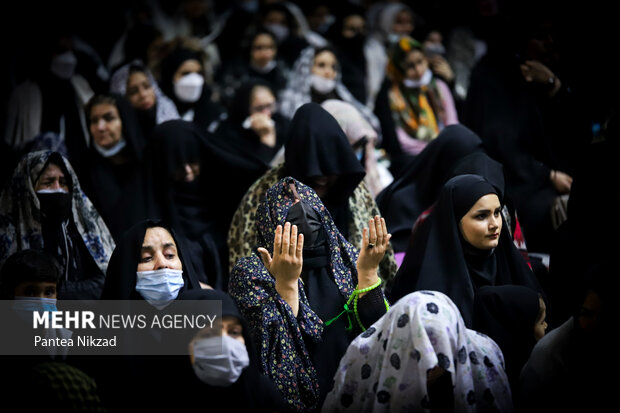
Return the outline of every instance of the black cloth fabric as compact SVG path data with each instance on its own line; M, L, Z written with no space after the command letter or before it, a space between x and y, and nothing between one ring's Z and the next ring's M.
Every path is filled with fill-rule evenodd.
M553 199L559 195L549 180L551 170L560 170L572 175L591 132L588 117L578 110L582 108L575 93L566 85L567 79L562 79L563 87L552 99L545 95L547 90L534 84L527 84L520 73L519 64L515 56L507 52L486 54L473 69L462 122L480 135L489 154L504 165L510 196L514 199L529 250L548 254L553 232L550 210Z
M92 141L87 153L82 158L81 169L77 171L84 191L92 202L104 220L115 240L131 225L125 221L125 212L123 208L123 200L137 189L133 187L132 176L138 173L146 142L136 113L127 100L118 94L110 94L116 100L116 105L122 124L122 138L127 144L118 154L111 158L105 158L95 149Z
M347 238L348 232L349 215L348 200L365 175L365 170L353 151L344 132L333 116L316 103L306 103L296 111L289 129L289 137L285 145L285 152L284 173L310 186L312 178L337 176L337 179L321 199L331 215L341 233Z
M227 289L227 272L221 264L227 262L228 253L226 238L232 216L247 188L268 169L263 163L233 153L211 136L203 132L193 123L181 120L171 120L160 124L155 127L145 152L143 166L134 187L138 188L126 209L133 212L133 222L151 218L164 219L181 235L188 240L188 247L193 251L192 256L200 280L216 288ZM199 169L193 182L183 181L185 164L197 164Z
M515 285L503 285L499 286L482 286L476 292L474 299L473 329L487 335L498 344L504 356L506 373L514 393L518 386L518 381L521 370L525 364L536 342L534 335L534 327L539 315L540 307L538 292L528 287Z
M474 152L483 152L482 140L473 132L463 125L451 125L445 128L440 133L407 167L400 175L377 196L376 201L392 235L391 241L394 247L395 252L405 252L413 225L418 217L435 202L443 185L452 175L453 170L459 160Z
M223 121L213 133L214 138L233 153L264 164L267 169L272 160L284 144L288 136L289 120L276 112L272 114L271 119L275 122L276 142L275 147L270 147L260 142L260 138L253 130L244 128L243 123L250 114L250 102L252 90L257 86L262 86L274 91L268 83L258 79L251 79L241 84L237 90L229 108L227 119ZM274 98L278 95L274 94Z
M546 286L550 302L550 326L557 327L573 314L572 309L580 303L580 289L584 282L584 275L592 264L604 259L614 260L620 247L620 240L617 236L620 230L620 174L618 161L620 154L620 145L610 140L592 144L583 154L582 163L575 174L567 209L567 220L555 231L549 262L549 278ZM599 215L597 211L605 215L604 224L592 218Z
M477 289L485 285L503 285L510 284L527 286L542 293L542 289L533 273L511 240L508 229L503 224L497 248L490 250L479 250L464 241L460 232L459 224L462 217L481 196L498 191L482 176L467 174L451 178L445 185L430 215L421 225L406 252L405 258L395 277L388 293L388 300L393 303L410 292L421 290L434 290L442 292L450 297L459 308L467 325L471 329L472 322L474 294Z
M184 285L179 292L200 288L197 274L188 252L188 248L185 239L179 236L175 230L161 220L145 220L137 223L125 232L118 241L110 259L102 292L101 299L106 300L142 300L140 293L136 291L137 275L137 269L141 255L141 249L147 229L154 227L162 227L169 231L176 243L178 255L182 265Z
M332 44L337 57L342 78L342 82L356 99L361 102L367 102L366 77L367 64L364 50L366 36L360 33L351 38L347 38L342 35L342 29L345 17L358 16L365 18L366 12L362 6L356 5L349 2L344 2L335 7L336 20L328 29L326 36Z

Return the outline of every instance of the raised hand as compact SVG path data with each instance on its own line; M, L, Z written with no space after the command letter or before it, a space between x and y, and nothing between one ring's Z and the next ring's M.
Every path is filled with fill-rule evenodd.
M291 307L295 316L298 311L298 280L301 274L303 262L303 245L304 241L303 234L298 234L298 229L296 225L291 226L290 222L286 222L284 226L278 225L276 228L274 241L273 258L265 248L258 248L257 252L259 253L264 264L267 269L273 276L276 282L276 289L282 297Z
M385 219L378 216L376 216L368 221L368 228L363 229L362 245L360 251L357 262L358 278L358 285L360 289L368 287L374 284L378 281L377 268L383 258L388 247L392 235L388 233Z

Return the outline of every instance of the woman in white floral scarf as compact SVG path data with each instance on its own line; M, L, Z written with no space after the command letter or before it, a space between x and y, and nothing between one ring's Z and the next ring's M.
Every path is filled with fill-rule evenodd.
M495 342L483 334L467 329L455 304L444 294L434 291L416 291L402 298L381 318L351 343L338 368L333 389L327 396L322 412L429 412L433 411L476 412L486 411L513 412L512 397L504 367L503 355Z

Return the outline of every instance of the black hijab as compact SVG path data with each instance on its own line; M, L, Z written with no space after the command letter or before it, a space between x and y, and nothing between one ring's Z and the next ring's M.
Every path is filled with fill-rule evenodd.
M276 138L276 143L274 147L269 147L261 143L257 134L251 129L244 128L243 124L246 118L250 116L249 110L252 93L255 87L261 86L270 90L274 97L277 96L270 84L260 79L250 79L243 82L236 91L228 110L228 117L214 133L214 138L227 147L234 153L263 163L267 168L271 161L284 144L287 137L290 121L278 113L272 113L271 118L275 122Z
M304 183L311 177L330 176L338 176L337 182L323 201L328 206L342 205L350 197L365 175L365 170L355 155L344 132L334 117L317 103L308 103L301 106L295 113L289 129L289 138L285 146L285 160L284 164L287 174Z
M174 103L181 117L191 109L195 110L192 122L199 126L201 130L206 131L214 120L219 118L224 111L222 107L211 100L211 91L206 79L199 99L195 102L185 102L180 100L177 96L174 90L174 74L183 63L188 60L197 60L202 65L204 61L200 52L179 46L173 50L162 60L161 67L161 72L159 84L164 94L170 98Z
M124 213L121 206L122 199L135 190L132 181L128 177L138 173L146 143L142 130L135 111L126 98L118 94L108 95L115 100L115 104L122 123L122 138L127 144L118 155L125 160L121 163L116 163L102 156L95 148L91 136L91 143L86 156L87 162L83 162L80 179L83 184L84 190L95 206L108 226L114 238L118 238L127 228L122 218ZM87 123L89 120L89 113L86 113Z
M476 292L474 300L473 329L487 335L498 344L504 356L506 371L512 388L516 390L520 373L530 354L536 342L534 335L534 326L538 318L540 307L538 292L528 287L517 285L503 285L499 286L482 286Z
M158 220L145 220L136 224L124 233L118 241L110 259L103 288L101 299L108 300L141 300L142 296L136 290L137 275L136 274L141 254L141 249L147 229L154 227L163 227L171 234L176 244L183 271L184 286L181 288L181 292L200 288L197 275L188 253L185 240L179 236L171 227Z
M412 227L419 216L435 202L441 190L442 186L452 174L453 169L458 161L470 153L483 151L481 139L474 132L462 125L448 125L409 165L399 176L378 195L376 200L379 208L392 234L392 242L395 252L402 252L406 250Z
M366 11L362 6L346 2L335 7L336 20L327 31L326 36L334 46L334 50L338 60L342 76L342 82L357 100L361 102L366 102L367 98L366 82L367 70L366 58L364 53L364 49L366 41L366 36L360 33L350 38L344 37L342 34L344 19L351 16L361 16L365 21Z
M497 248L490 250L479 250L463 240L459 227L460 220L477 201L481 197L487 194L499 192L484 177L469 174L452 177L445 185L430 215L423 224L423 229L419 231L407 250L404 260L396 275L388 297L391 302L395 302L408 293L419 290L434 290L442 292L449 296L459 308L467 325L471 328L472 323L474 295L477 288L483 285L502 285L511 284L528 286L536 291L541 291L538 281L512 242L507 228L503 224Z

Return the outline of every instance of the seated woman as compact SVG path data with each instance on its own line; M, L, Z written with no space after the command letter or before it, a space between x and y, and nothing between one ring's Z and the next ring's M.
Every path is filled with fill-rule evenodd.
M471 327L473 322L473 307L475 292L481 287L487 285L523 285L544 293L536 277L516 248L502 219L501 191L482 176L467 174L456 176L447 181L423 228L413 235L403 262L394 279L388 295L390 302L394 302L409 293L417 290L432 289L447 294L458 307L467 325Z
M387 71L387 78L381 93L387 93L398 141L402 150L406 153L414 156L420 153L425 146L436 137L445 126L458 123L458 118L452 95L448 86L440 79L435 77L429 67L429 63L422 44L410 37L405 36L392 46L389 53L389 61Z
M188 346L189 356L171 366L167 371L177 379L172 383L167 383L177 389L170 392L190 392L202 396L185 398L176 405L177 408L203 408L207 399L211 405L225 405L235 411L278 412L286 412L284 400L277 390L272 380L260 372L260 361L246 321L232 297L223 291L212 289L192 289L179 295L178 300L192 300L191 306L198 310L205 301L221 301L221 322L215 322L213 328L209 327L192 333ZM205 306L205 313L211 312L213 307Z
M109 260L115 245L107 226L89 199L82 190L77 176L68 161L57 152L40 151L26 154L19 162L8 185L0 195L0 266L14 252L32 248L42 248L57 258L62 271L62 282L58 292L58 299L96 299L100 297Z
M406 295L372 326L352 342L341 362L334 379L334 389L328 394L322 412L389 412L404 411L457 412L476 411L513 412L513 404L510 389L504 368L504 360L500 349L495 342L486 336L466 327L457 307L446 295L436 291L423 290Z
M178 38L171 41L167 46L170 50L162 59L160 63L160 74L158 78L159 84L166 96L170 97L182 119L195 123L201 130L206 131L214 120L218 119L224 111L223 107L212 98L211 74L206 55L199 45L195 44L192 38Z
M309 187L288 176L270 188L258 210L256 223L259 233L259 248L249 256L239 260L231 274L229 290L249 324L259 352L262 371L275 382L290 408L298 411L319 410L324 397L331 387L332 379L342 355L353 338L385 313L389 307L381 289L377 269L391 239L384 222L378 215L368 221L369 228L364 228L360 251L349 243L338 230L331 216L315 192Z
M101 94L93 97L88 103L85 109L85 113L90 133L90 147L83 157L86 161L82 163L82 167L77 172L83 185L84 190L100 213L114 237L118 238L134 222L126 222L127 213L123 203L126 196L136 190L130 178L139 170L142 159L146 141L135 113L128 100L117 94Z
M419 155L404 168L402 173L376 197L376 201L393 234L392 242L396 253L402 253L406 251L412 229L415 222L437 199L445 182L451 177L451 172L459 160L472 153L483 151L481 139L474 133L463 125L450 125L440 132L438 136L422 150Z
M105 300L145 300L157 308L164 308L177 298L179 293L183 291L200 288L199 281L184 239L178 237L174 231L159 220L145 220L137 223L124 233L118 242L111 257L101 298Z
M221 99L227 105L233 98L234 93L241 84L251 79L260 79L269 84L276 97L286 86L289 69L279 57L277 43L275 36L269 29L258 27L247 36L241 55L231 62L223 66L216 75L216 82L219 86Z
M255 217L258 206L262 201L267 190L281 179L290 176L313 188L327 209L341 234L353 245L360 245L362 240L361 229L369 218L380 214L372 196L363 181L365 171L350 145L346 136L336 120L324 109L316 103L308 103L298 109L289 129L289 137L285 145L284 162L270 169L251 185L241 200L231 222L227 240L229 252L229 268L232 269L239 259L250 255L258 241L258 235L255 225ZM380 267L380 274L383 279L391 279L397 270L391 243Z
M254 159L268 167L278 152L283 146L288 135L288 128L290 120L279 114L276 99L276 95L271 87L267 82L257 79L250 79L243 82L236 91L229 107L227 118L217 126L213 132L213 138L232 151L242 156Z
M178 119L180 116L175 105L170 98L165 95L161 90L151 72L141 60L135 60L130 63L123 65L115 71L110 80L110 92L124 96L128 99L132 107L136 110L144 136L148 138L151 130L155 125L171 119Z
M303 50L290 73L287 85L280 95L278 100L281 104L281 113L291 119L299 107L306 103L312 102L320 104L327 99L339 99L354 105L379 134L381 130L379 121L372 111L364 104L354 98L350 91L343 85L337 58L334 52L329 46L319 48L309 47Z

